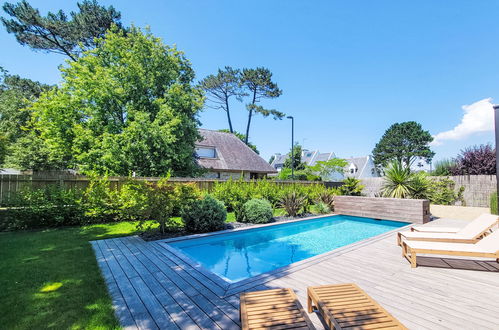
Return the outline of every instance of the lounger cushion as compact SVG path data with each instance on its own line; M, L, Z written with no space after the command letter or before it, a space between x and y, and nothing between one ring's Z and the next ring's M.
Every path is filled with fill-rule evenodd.
M499 250L499 230L496 231L474 244L464 243L451 243L441 242L419 241L406 241L405 244L412 249L421 250L448 251L465 252L488 253L497 253Z
M415 232L407 231L401 232L401 235L408 239L428 239L443 240L447 239L452 240L454 239L471 240L479 238L481 235L492 227L499 221L497 215L483 214L457 232L455 233L451 233L419 232Z

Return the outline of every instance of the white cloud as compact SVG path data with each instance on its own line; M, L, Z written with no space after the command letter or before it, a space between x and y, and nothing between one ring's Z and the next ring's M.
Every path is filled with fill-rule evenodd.
M450 130L438 133L439 134L434 135L434 139L431 145L436 146L443 144L443 141L448 140L460 140L479 132L491 131L494 130L494 112L491 98L487 98L468 105L463 105L462 107L464 114L461 121L457 126Z

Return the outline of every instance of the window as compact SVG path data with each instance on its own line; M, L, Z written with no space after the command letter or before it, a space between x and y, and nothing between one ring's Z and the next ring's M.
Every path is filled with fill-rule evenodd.
M199 158L216 158L216 149L213 147L196 147L196 153Z
M358 170L357 166L355 164L351 163L349 167L349 172L352 174L356 173Z

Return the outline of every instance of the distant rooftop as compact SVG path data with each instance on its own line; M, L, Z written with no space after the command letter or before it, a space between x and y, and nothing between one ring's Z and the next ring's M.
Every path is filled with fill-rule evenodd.
M314 165L319 161L326 161L337 156L333 152L321 153L317 150L313 151L304 149L302 151L302 162L310 166ZM288 157L287 153L283 155L278 153L274 155L274 158L271 164L274 168L278 170L282 168L285 161Z

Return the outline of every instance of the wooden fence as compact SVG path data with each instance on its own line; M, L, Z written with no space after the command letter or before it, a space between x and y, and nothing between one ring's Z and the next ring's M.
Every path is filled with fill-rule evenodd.
M22 189L29 188L35 189L44 187L48 185L58 185L70 189L85 189L88 185L90 181L88 177L80 175L63 174L59 175L12 175L0 174L0 206L4 203L18 191ZM217 182L224 182L228 180L209 179L199 178L170 178L169 182L176 183L195 183L199 189L206 191L211 191ZM289 181L273 180L271 181L281 185L296 184L308 185L315 184L322 184L328 187L338 187L342 185L342 182L301 181ZM112 189L120 189L124 182L130 178L127 177L108 177ZM142 180L150 182L158 182L161 178L156 177L135 177L134 180ZM255 180L242 181L248 183Z

